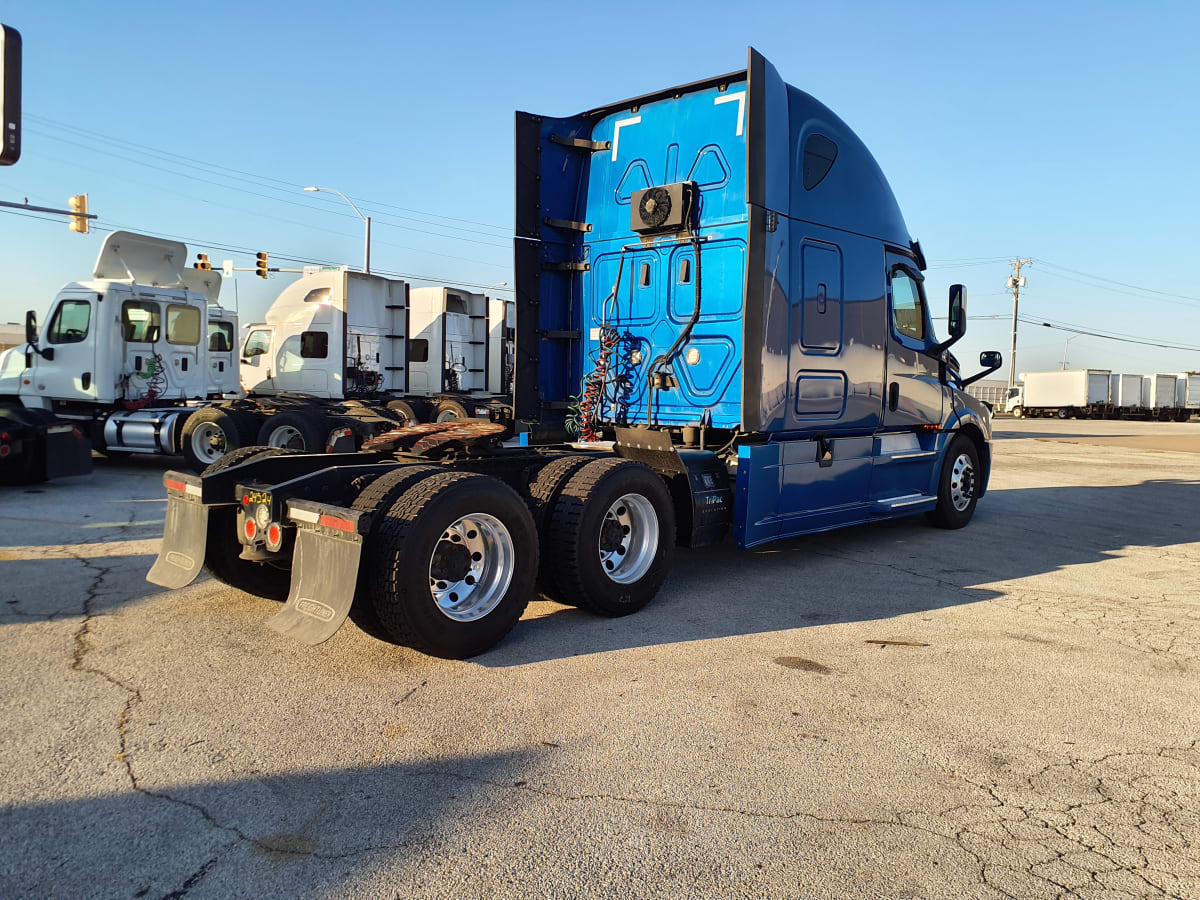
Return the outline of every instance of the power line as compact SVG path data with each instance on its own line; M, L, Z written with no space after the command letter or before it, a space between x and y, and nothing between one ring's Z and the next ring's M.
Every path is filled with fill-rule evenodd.
M347 218L358 218L350 214L329 208L323 203L319 207L313 204L271 195L240 186L227 184L155 164L98 147L86 147L70 139L31 128L25 130L47 138L171 175L199 182L227 190L234 191L276 202ZM501 249L508 249L510 245L451 234L387 222L379 222L383 226L448 239ZM404 219L393 214L383 213L385 217ZM457 226L440 226L435 223L422 223L453 229ZM485 236L496 238L502 236L489 234Z
M1200 347L1194 346L1163 343L1148 339L1118 336L1095 331L1059 325L1029 317L1021 317L1020 321L1032 325L1036 325L1052 329L1109 340L1155 347L1165 349L1200 352Z
M1169 292L1115 280L1063 266L1037 257L1037 261L1041 264L1099 281L1143 292L1195 302L1200 302L1200 297Z
M65 131L78 133L122 149L129 149L152 156L163 162L191 167L201 167L205 174L249 183L261 188L289 193L301 191L303 185L289 181L209 162L136 142L107 135L34 114L26 113L27 117ZM491 234L444 224L374 210L378 215L494 237L505 237L512 234L512 228L428 211L410 208L369 198L352 197L363 204L414 213L423 216L468 224L501 232L501 234ZM43 136L58 140L67 140L56 135L34 131ZM319 198L323 205L334 203L324 198ZM262 182L274 182L278 187ZM313 204L298 204L313 208ZM327 210L341 214L338 210Z
M101 220L91 226L94 231L107 232L118 230L126 230L145 235L171 240L177 240L194 247L202 247L234 253L254 253L261 249L244 247L171 234L151 231L106 220ZM397 278L463 287L472 287L499 292L509 293L514 289L495 285L451 279L436 275L376 270L378 274ZM307 265L342 265L334 261L315 259L276 250L267 250L270 255L280 260ZM61 224L60 220L0 207L0 213L7 213Z

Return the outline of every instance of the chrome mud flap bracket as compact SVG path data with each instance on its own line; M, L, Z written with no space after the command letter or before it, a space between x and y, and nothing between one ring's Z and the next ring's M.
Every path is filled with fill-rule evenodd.
M202 502L200 477L169 470L163 477L168 503L165 518L163 540L158 557L145 578L148 582L170 589L182 588L194 580L203 566L206 552L209 507Z
M326 641L338 630L348 616L354 597L364 537L370 522L369 516L361 511L301 500L290 500L287 505L287 519L297 527L290 591L284 608L266 623L274 630L312 646Z

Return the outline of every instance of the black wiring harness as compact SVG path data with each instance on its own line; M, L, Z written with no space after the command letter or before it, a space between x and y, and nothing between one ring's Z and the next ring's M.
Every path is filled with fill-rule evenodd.
M145 373L137 372L132 375L122 375L122 391L126 394L129 390L131 381L135 376L146 381L145 393L137 400L125 400L124 405L125 409L132 411L141 409L165 393L169 387L169 383L164 362L160 354L154 353L150 359Z
M597 428L602 402L606 401L615 406L620 404L620 397L609 395L610 375L613 363L613 354L621 341L618 330L609 321L610 304L615 309L624 261L624 249L618 259L618 270L612 289L603 302L598 344L589 354L590 369L581 382L579 396L571 398L566 424L568 431L577 435L582 442L593 442L601 439Z

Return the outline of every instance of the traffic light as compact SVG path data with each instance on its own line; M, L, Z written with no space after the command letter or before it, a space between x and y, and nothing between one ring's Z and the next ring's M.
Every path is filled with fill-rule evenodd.
M83 234L88 234L90 230L88 215L88 194L73 195L69 201L69 207L75 215L71 216L69 227L71 231Z
M197 261L194 265L194 268L203 271L211 271L212 267L209 260L208 254L204 253L197 253Z
M268 253L260 251L256 255L256 275L264 279L268 277L269 266Z

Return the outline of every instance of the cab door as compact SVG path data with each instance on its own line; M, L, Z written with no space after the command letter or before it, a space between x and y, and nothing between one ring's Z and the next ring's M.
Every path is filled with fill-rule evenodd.
M937 442L947 390L940 382L938 361L928 352L936 343L923 286L923 277L909 257L888 253L887 258L888 319L884 401L881 430L876 436L871 495L876 501L927 495L932 488L934 467L937 461Z
M121 375L122 385L121 398L130 401L137 400L152 391L160 393L165 384L165 372L158 372L161 357L160 346L162 339L162 310L159 301L143 298L122 300L120 326L124 350Z
M251 328L242 348L240 360L240 376L242 388L246 393L256 393L269 394L274 392L274 386L272 366L273 355L271 351L272 343L272 329L268 327Z
M209 318L208 322L207 347L208 368L209 372L207 390L210 395L239 392L238 367L236 359L236 330L233 321Z
M53 311L39 342L39 348L43 353L34 354L34 365L30 386L35 394L50 400L79 401L95 401L98 395L95 375L96 347L95 334L98 324L97 293L81 293L62 295ZM46 359L45 351L53 351L53 359Z

